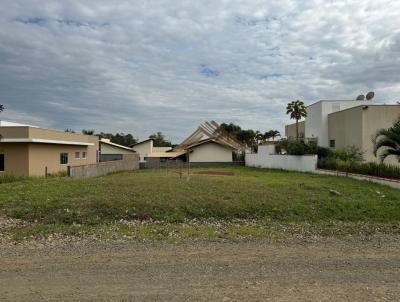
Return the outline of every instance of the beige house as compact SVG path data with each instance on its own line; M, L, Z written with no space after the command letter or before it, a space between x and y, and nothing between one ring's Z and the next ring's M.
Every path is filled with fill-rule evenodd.
M71 166L97 163L98 137L45 129L32 126L12 123L2 122L0 125L0 175L31 176L44 176L53 173L67 170L67 166Z
M296 123L294 123L285 126L285 135L289 140L294 139L296 139ZM305 121L300 121L298 124L299 138L304 138L305 136Z
M400 117L400 105L362 105L359 106L332 113L328 115L328 130L329 146L332 148L342 148L348 146L354 145L364 152L364 160L369 161L379 161L373 154L373 145L372 138L380 128L388 128L392 126L394 121ZM398 164L397 160L393 157L389 158L385 162L394 164Z
M136 153L132 148L113 143L110 139L101 138L99 142L99 146L100 160L101 162L106 161L118 160L122 160L124 154L125 155L130 154L134 154Z
M207 139L200 141L191 145L186 148L189 150L189 161L193 163L225 163L233 161L233 153L234 149L232 147L222 144L216 140L210 139Z

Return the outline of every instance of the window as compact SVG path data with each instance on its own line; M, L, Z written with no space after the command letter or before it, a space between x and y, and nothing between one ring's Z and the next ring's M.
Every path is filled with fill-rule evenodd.
M80 152L75 152L75 157L76 159L80 159Z
M0 154L0 171L4 171L5 169L5 161L4 154Z
M82 152L82 158L85 159L86 159L87 155L86 152Z
M330 140L329 142L329 146L332 148L335 148L335 140Z
M68 153L60 153L60 164L68 164Z

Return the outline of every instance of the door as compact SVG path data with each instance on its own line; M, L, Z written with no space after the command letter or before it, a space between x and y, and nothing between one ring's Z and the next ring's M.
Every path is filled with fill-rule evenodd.
M4 154L0 153L0 171L4 171L5 166L4 162L5 158L4 159Z

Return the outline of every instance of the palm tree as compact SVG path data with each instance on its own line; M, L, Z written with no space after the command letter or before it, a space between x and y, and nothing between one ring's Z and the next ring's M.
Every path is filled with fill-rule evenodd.
M4 111L5 109L4 105L0 104L0 112Z
M264 133L263 136L263 140L267 141L267 140L271 138L271 134L270 131L268 131Z
M272 138L274 142L275 138L275 137L280 136L281 136L280 132L277 130L271 130L267 132L270 139L271 138Z
M299 134L298 121L302 118L307 116L306 108L304 104L304 102L297 100L289 103L288 104L286 110L287 108L287 113L285 114L290 114L290 119L295 119L296 121L296 138L298 141L299 137Z
M378 150L383 150L379 152L379 158L382 163L388 155L395 155L400 163L400 118L395 121L392 127L388 129L380 129L373 138L374 148L374 154L377 158Z
M257 145L264 140L264 136L261 132L257 131L255 133L255 138L257 142Z

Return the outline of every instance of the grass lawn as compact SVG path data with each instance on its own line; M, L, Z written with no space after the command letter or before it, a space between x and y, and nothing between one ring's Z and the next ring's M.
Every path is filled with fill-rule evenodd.
M77 233L109 233L110 228L119 235L141 238L151 238L173 237L177 233L190 238L202 238L271 237L285 233L308 232L322 234L356 234L360 232L372 233L377 232L400 233L400 191L379 185L341 177L325 176L312 174L236 167L232 168L213 168L208 170L233 172L233 176L193 175L188 183L185 177L180 179L178 174L171 171L167 174L165 170L142 170L113 174L102 177L81 180L64 178L36 179L28 179L0 184L0 216L18 218L31 223L27 226L6 228L0 231L14 236L27 236L54 232ZM204 171L208 169L195 169L194 172ZM331 190L338 191L340 195L334 194Z

